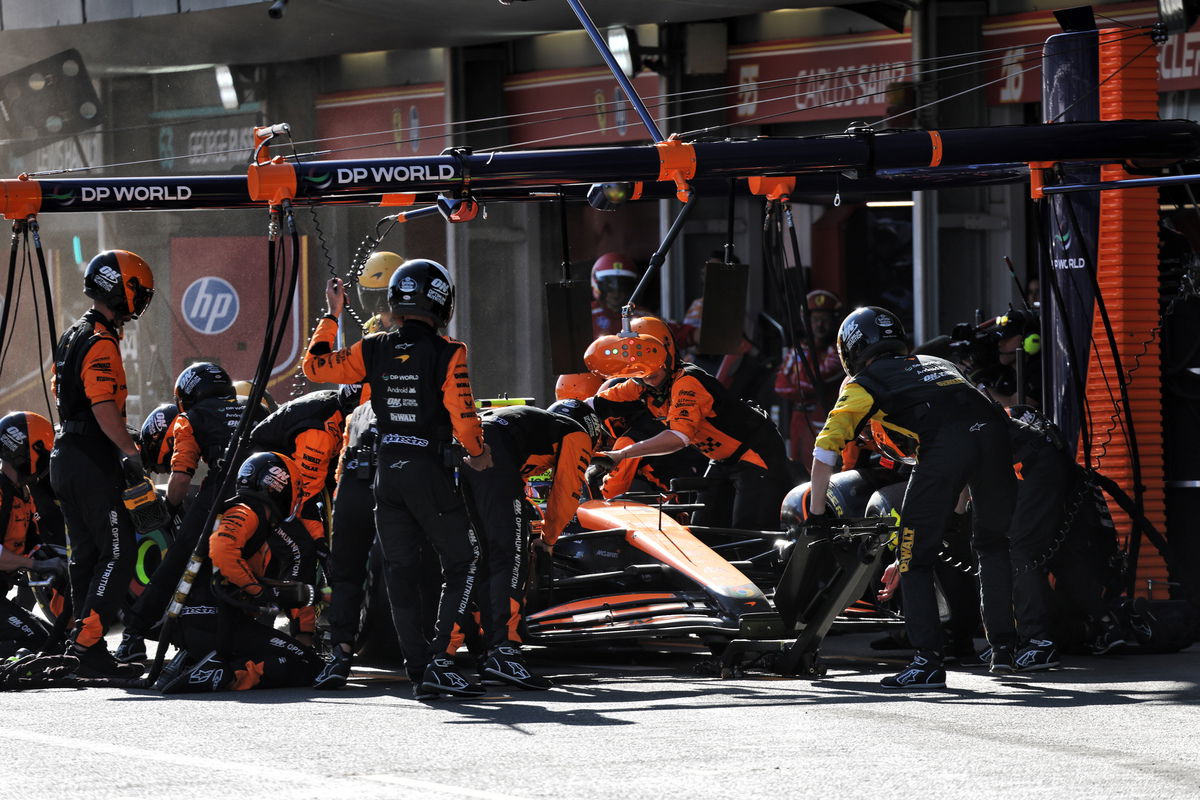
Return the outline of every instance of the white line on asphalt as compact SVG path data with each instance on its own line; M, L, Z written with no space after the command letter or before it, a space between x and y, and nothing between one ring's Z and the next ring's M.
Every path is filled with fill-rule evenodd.
M333 797L361 798L364 793L379 789L378 784L401 786L422 791L414 797L426 797L428 792L436 792L455 797L469 797L484 800L522 800L514 796L392 775L378 774L343 778L306 773L259 763L241 763L228 760L154 750L144 748L44 734L25 730L0 728L0 738L21 741L38 745L79 750L137 760L149 760L208 771L241 773L261 779L276 780L296 788L298 784L309 784L312 788L321 790L323 798Z
M385 774L369 774L355 777L365 780L387 784L404 786L448 793L452 793L456 796L478 798L485 800L523 800L515 796L499 794L494 792L456 787L451 787L441 784Z

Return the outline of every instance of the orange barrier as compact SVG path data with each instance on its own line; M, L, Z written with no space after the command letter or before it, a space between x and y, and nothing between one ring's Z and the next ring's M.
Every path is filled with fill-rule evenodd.
M1158 210L1158 193L1155 187L1102 191L1098 251L1098 282L1107 306L1123 368L1129 380L1128 392L1141 463L1145 516L1161 531L1165 531L1165 501L1161 407ZM1158 118L1157 48L1147 48L1144 37L1129 37L1127 29L1108 29L1100 31L1100 121ZM1125 418L1119 403L1115 367L1107 336L1097 310L1093 327L1094 346L1089 361L1087 388L1093 423L1092 450L1100 472L1111 478L1133 497L1134 479L1131 458L1124 432ZM1167 566L1151 543L1142 540L1137 571L1138 593L1166 597ZM1123 542L1127 539L1132 526L1128 517L1113 504L1112 513ZM1102 181L1131 177L1120 165L1102 166Z

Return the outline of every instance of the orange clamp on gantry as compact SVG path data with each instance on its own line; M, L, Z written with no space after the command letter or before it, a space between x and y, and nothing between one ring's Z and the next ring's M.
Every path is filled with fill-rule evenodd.
M795 189L796 180L794 176L752 176L747 178L748 187L752 194L766 197L771 201L786 200Z
M675 133L668 139L655 144L660 160L659 181L673 181L677 189L677 198L682 202L687 202L691 191L688 182L696 175L697 163L694 145L680 141Z
M286 200L294 199L297 189L297 180L295 168L281 157L277 157L266 163L255 163L248 166L247 181L247 190L251 199L274 206L280 205Z
M24 220L37 215L41 208L42 200L42 195L40 183L23 174L17 179L0 180L0 216L12 220Z
M1028 163L1030 179L1030 195L1032 199L1043 199L1045 196L1044 192L1045 180L1043 170L1051 169L1055 166L1056 162L1048 161L1032 161Z
M269 157L269 143L276 135L283 134L290 135L290 127L286 122L269 126L258 126L253 128L254 151L254 162L248 167L247 182L247 190L251 199L260 202L265 202L272 206L279 206L286 200L294 200L297 190L297 180L295 168L281 156Z

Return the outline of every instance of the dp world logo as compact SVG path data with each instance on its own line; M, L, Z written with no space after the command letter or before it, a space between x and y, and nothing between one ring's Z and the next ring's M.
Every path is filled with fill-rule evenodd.
M185 320L192 329L202 334L212 335L224 332L236 321L239 310L239 299L235 288L224 279L212 275L195 280L185 291L182 300L182 312Z

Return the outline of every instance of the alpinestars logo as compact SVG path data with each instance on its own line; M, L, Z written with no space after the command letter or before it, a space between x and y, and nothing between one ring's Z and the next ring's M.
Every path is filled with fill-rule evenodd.
M512 661L505 661L506 669L507 674L522 679L527 679L533 676L519 663Z
M969 427L969 431L973 432L977 432L981 430L985 427L987 423L984 423L976 423Z
M455 672L451 672L442 673L441 677L444 685L452 688L459 689L466 688L468 685L465 679Z
M189 683L198 685L205 684L220 684L223 679L223 668L218 668L207 670L197 670L193 672L189 678Z

